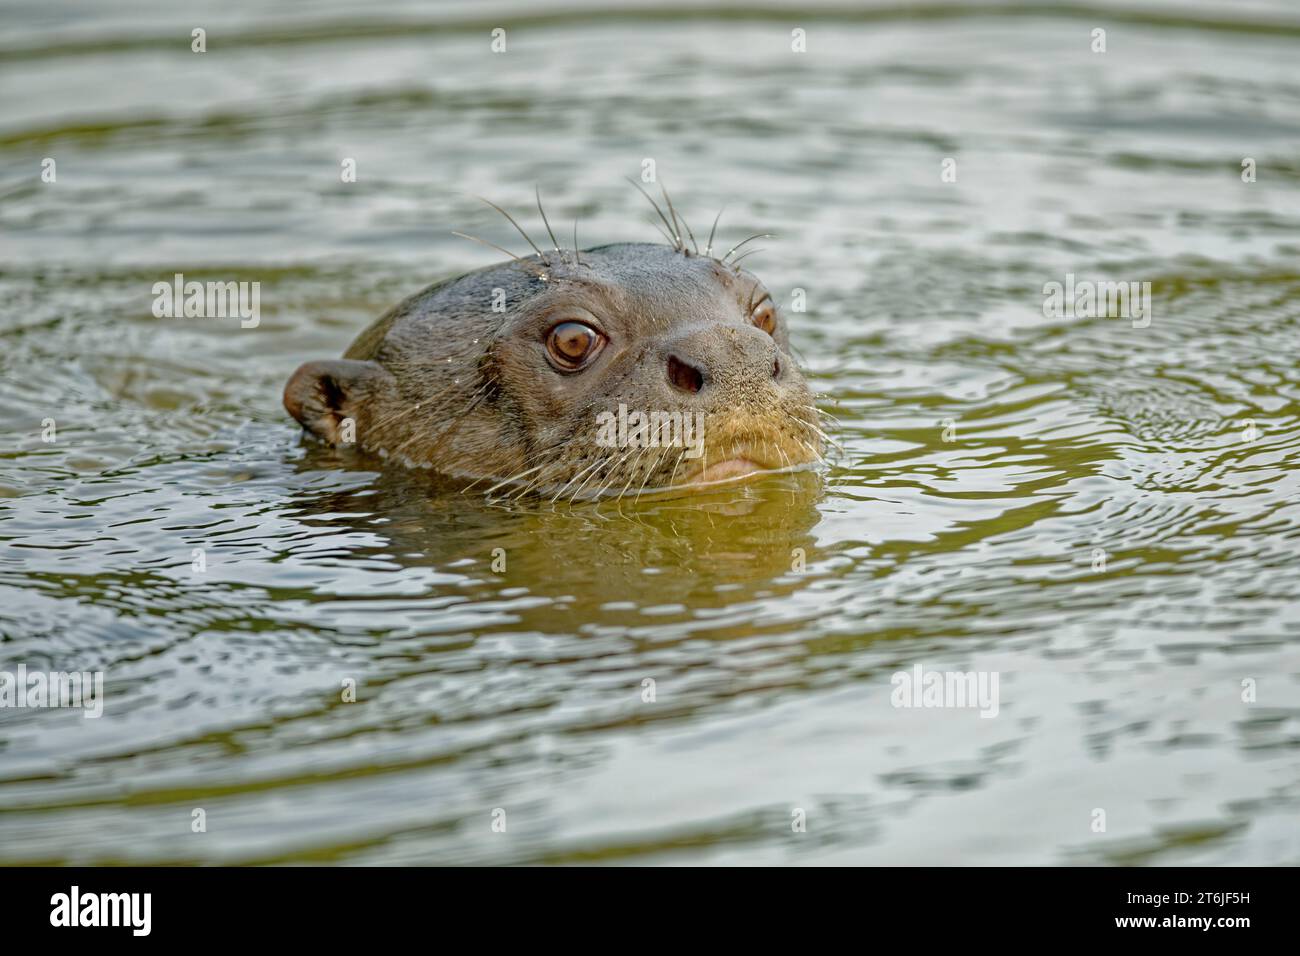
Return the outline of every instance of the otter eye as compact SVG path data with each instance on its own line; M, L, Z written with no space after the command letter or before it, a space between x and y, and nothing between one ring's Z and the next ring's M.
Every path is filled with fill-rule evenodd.
M753 308L750 317L752 324L769 335L774 335L776 328L776 308L769 296Z
M604 341L603 336L590 326L579 322L563 322L552 328L548 336L547 345L548 351L553 360L562 368L568 370L575 370L589 363L600 349Z

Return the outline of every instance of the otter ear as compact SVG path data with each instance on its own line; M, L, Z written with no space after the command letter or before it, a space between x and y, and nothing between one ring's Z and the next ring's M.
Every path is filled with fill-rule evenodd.
M284 390L283 401L286 410L307 429L321 439L332 444L338 444L344 420L349 418L356 422L358 412L373 395L393 381L391 375L374 361L330 360L305 363L292 375Z

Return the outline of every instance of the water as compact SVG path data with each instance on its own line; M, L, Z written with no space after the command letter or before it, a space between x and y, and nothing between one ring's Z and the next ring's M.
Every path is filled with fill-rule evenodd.
M967 6L839 11L690 9L644 17L461 6L359 13L353 4L99 4L11 3L0 52L0 330L0 668L105 671L105 716L62 710L0 710L0 863L1299 863L1300 483L1300 230L1300 23L1287 3L1050 9ZM372 316L435 279L492 262L495 254L449 235L452 228L519 245L474 194L526 214L534 183L585 244L655 238L643 200L624 182L648 157L698 232L724 203L723 239L777 233L747 264L774 290L844 453L821 474L776 477L685 499L572 505L490 502L304 445L278 403L284 381L301 360L337 356ZM261 323L152 317L152 283L185 277L261 282ZM999 674L999 712L891 707L892 676L916 667ZM1043 283L1076 277L1151 282L1152 320L1044 316ZM208 53L189 52L192 27L208 30ZM809 52L790 52L790 29L803 26ZM488 49L496 25L508 29L505 55ZM358 182L340 183L343 159L356 159ZM56 183L39 181L43 158L56 159ZM1090 50L1094 27L1107 29L1106 53ZM940 181L944 158L957 159L957 182Z

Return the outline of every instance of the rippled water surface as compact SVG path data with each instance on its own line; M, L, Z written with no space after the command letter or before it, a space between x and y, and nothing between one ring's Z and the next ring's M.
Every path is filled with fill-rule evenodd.
M1300 20L1291 4L1106 6L999 13L996 6L758 9L559 13L474 4L367 12L353 4L10 3L0 38L0 541L0 669L104 670L106 714L96 721L67 710L0 710L0 862L443 862L1300 863L1300 367ZM688 498L563 505L494 502L306 445L279 405L283 381L302 360L337 356L371 317L435 279L490 263L496 254L449 235L456 228L511 245L511 230L472 197L482 194L525 215L535 182L586 244L656 238L644 202L625 182L649 156L698 233L724 203L723 240L776 233L747 264L774 290L843 453L822 474L784 475ZM152 284L174 275L261 282L261 323L152 317ZM999 674L999 714L891 707L892 676L916 667ZM1044 316L1043 284L1067 277L1151 282L1152 320ZM507 53L489 52L492 27L507 29ZM194 26L208 30L208 53L189 51ZM807 29L808 53L790 52L793 28ZM359 181L340 183L340 162L351 157Z

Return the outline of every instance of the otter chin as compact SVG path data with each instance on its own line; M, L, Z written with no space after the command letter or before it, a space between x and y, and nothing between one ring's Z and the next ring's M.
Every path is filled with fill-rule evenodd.
M790 354L788 329L770 293L755 276L731 262L670 245L631 243L537 254L494 265L431 286L395 306L363 331L340 359L306 362L290 377L284 392L284 407L314 437L495 491L570 500L694 488L812 465L822 459L824 434L811 390Z
M746 458L732 458L715 464L706 466L689 479L685 480L682 484L706 484L738 478L748 477L762 471L767 470L764 466Z

